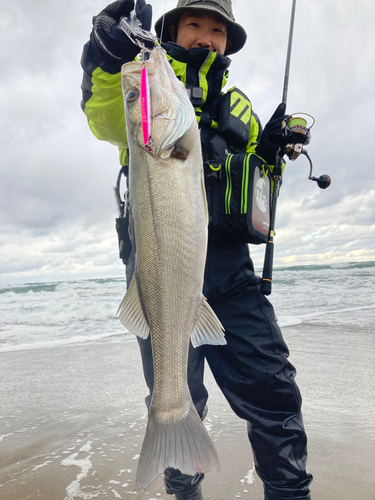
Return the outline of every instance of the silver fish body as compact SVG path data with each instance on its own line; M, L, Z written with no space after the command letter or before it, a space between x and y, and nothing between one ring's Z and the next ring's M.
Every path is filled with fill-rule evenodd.
M151 335L154 365L154 388L146 432L137 469L136 489L146 488L169 466L188 474L220 468L215 448L193 405L187 382L187 366L190 339L194 347L203 344L225 344L223 327L202 294L207 245L207 228L208 220L199 132L194 111L183 85L175 76L161 48L155 48L145 64L149 75L152 124L151 128L152 152L145 149L142 132L140 97L140 78L143 62L126 63L121 70L130 156L129 181L131 232L136 258L135 272L128 290L119 308L118 315L125 328L144 339Z

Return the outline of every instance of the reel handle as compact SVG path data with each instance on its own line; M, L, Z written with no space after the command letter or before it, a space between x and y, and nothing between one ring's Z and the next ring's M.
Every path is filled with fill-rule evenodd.
M328 188L331 184L331 178L329 175L325 174L322 175L318 178L312 176L312 171L313 167L312 162L310 157L305 149L302 149L301 153L307 158L310 164L310 171L308 179L317 182L319 188L324 189Z

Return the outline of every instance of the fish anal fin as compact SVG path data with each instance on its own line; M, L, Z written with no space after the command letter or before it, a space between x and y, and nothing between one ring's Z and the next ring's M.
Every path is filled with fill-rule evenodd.
M132 333L143 339L147 338L149 334L149 326L145 317L139 297L136 274L134 274L130 285L124 297L119 306L116 316L118 316L122 324Z
M225 345L226 343L224 332L224 328L213 310L208 303L206 299L202 295L202 300L199 308L197 321L192 335L191 340L193 347L197 347L204 344L215 345Z
M180 420L168 424L158 421L157 416L151 409L137 469L135 485L135 490L146 489L166 468L170 467L180 470L183 474L194 475L198 472L206 472L213 469L220 470L220 464L214 445L192 402L184 415Z

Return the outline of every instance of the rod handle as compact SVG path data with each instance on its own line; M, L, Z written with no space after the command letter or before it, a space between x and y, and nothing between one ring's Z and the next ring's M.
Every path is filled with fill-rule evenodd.
M266 248L264 262L262 278L260 289L261 293L267 296L271 294L272 290L272 275L273 267L274 245L273 239L270 238L266 245Z

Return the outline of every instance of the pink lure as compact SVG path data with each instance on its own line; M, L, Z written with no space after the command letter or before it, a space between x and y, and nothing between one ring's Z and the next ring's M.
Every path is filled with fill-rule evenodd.
M142 121L142 125L144 144L147 149L151 150L150 144L151 136L151 127L150 104L150 95L148 77L147 69L142 67L141 76L140 91L141 113Z

